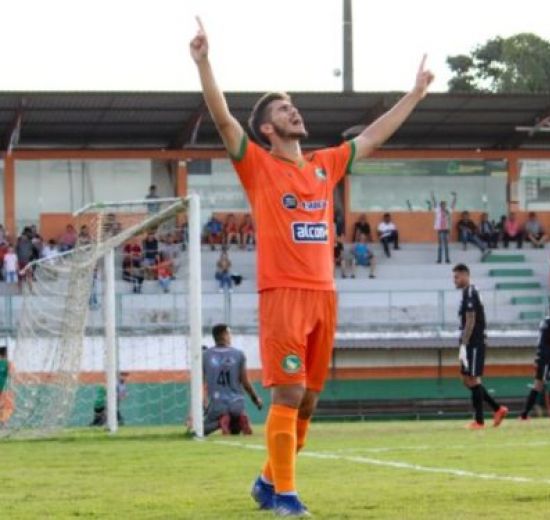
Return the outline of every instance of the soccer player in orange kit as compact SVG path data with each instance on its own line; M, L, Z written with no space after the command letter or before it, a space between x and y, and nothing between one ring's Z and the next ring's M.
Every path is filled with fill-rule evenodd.
M298 498L295 481L296 454L304 446L307 430L327 374L335 335L337 306L333 273L333 189L349 168L354 159L363 159L386 141L403 123L426 93L434 75L425 68L426 55L422 59L413 89L390 110L353 139L337 147L319 150L307 156L302 155L300 142L308 136L301 115L285 93L268 93L261 97L253 108L249 123L252 136L259 144L251 141L240 124L230 112L223 94L215 80L208 56L208 39L201 21L197 19L200 28L190 44L191 55L197 66L205 101L250 201L257 231L260 344L263 384L272 389L272 402L265 426L268 457L261 474L253 485L252 495L261 509L272 509L278 516L308 516L308 511Z

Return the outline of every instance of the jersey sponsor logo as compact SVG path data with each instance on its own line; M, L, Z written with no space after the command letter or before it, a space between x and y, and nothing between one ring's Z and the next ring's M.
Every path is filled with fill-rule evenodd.
M321 200L305 201L302 201L301 205L304 210L309 211L323 210L324 209L328 206L328 201L325 199Z
M320 167L316 167L318 168L315 168L315 175L319 180L326 181L327 175L324 169Z
M297 208L298 206L298 200L296 196L292 194L288 193L283 195L282 200L282 204L284 208L293 210Z
M310 222L292 222L292 233L294 242L305 243L328 243L328 227L327 223L323 222L314 223Z
M282 365L283 371L289 374L294 374L299 372L302 365L302 361L298 356L294 354L290 354L285 357L282 361Z

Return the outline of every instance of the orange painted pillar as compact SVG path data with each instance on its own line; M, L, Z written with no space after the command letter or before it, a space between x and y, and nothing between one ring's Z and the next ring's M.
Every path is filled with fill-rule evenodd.
M16 237L15 210L15 162L12 154L6 154L4 158L4 222L5 228L9 236L14 241Z
M187 194L188 183L187 182L187 176L188 174L186 160L177 161L176 178L176 197L185 197Z

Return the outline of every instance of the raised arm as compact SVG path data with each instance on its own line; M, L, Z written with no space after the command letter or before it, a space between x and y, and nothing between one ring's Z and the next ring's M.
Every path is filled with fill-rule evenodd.
M198 16L197 21L199 28L196 35L190 42L190 49L191 55L197 66L200 78L204 99L214 122L223 141L225 147L230 155L234 156L238 155L244 132L239 122L231 115L224 94L217 85L208 57L208 39L202 23Z
M428 87L432 83L434 76L429 70L425 69L425 65L427 56L424 55L420 64L417 74L414 88L397 102L391 109L371 124L360 134L355 139L356 152L355 159L365 158L384 143L405 121L420 101L426 96Z

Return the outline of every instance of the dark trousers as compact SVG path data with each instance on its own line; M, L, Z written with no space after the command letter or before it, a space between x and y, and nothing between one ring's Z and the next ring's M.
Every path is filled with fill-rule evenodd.
M440 264L442 260L442 255L444 251L445 256L445 260L448 264L450 262L449 253L449 230L438 230L438 247L437 260Z
M507 248L509 247L509 243L514 241L517 243L517 247L518 249L522 248L523 242L523 234L521 233L516 234L518 235L512 236L508 235L505 231L503 234L503 239L504 247Z
M498 246L498 232L493 232L489 233L481 233L481 236L480 234L482 240L487 243L489 248L497 248Z
M124 273L126 274L123 274L123 280L131 283L132 284L132 288L134 293L140 293L142 288L142 285L144 281L144 277L142 276L136 276L128 274Z
M380 241L383 247L385 253L387 257L391 256L389 244L394 243L394 249L399 249L399 242L398 244L399 237L397 231L393 231L381 238Z
M469 242L475 245L483 252L486 248L485 243L474 233L469 230L465 229L461 229L459 233L459 237L465 249L468 242Z

